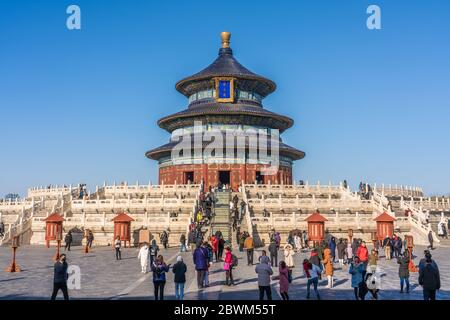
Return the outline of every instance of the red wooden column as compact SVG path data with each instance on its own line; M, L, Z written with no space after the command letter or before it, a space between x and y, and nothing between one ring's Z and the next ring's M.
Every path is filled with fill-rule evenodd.
M313 244L318 243L324 239L325 221L327 221L327 219L320 214L318 210L317 211L304 220L307 221L308 227L308 236L309 240L313 242Z
M131 221L135 220L123 212L121 213L120 213L114 218L112 220L114 223L114 235L113 244L115 239L119 236L120 240L124 242L124 247L126 247L126 242L128 241L130 247L131 239Z
M394 232L394 221L396 221L396 219L385 212L384 213L375 218L377 230L376 235L376 239L378 240L382 240L387 236L392 237Z
M47 248L51 247L50 246L50 241L59 239L61 240L62 239L62 235L63 221L65 221L65 219L61 217L58 213L53 213L44 220L46 224L46 232L45 237Z

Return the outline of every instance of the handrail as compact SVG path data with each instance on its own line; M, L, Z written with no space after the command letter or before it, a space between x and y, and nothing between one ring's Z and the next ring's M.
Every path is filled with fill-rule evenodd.
M440 241L436 234L432 229L431 227L431 223L427 223L426 220L427 220L427 216L421 210L417 208L411 203L405 202L402 197L400 201L400 208L408 211L408 219L410 223L414 225L426 235L428 235L429 231L433 232L432 233L432 236L435 242L440 243Z
M243 183L241 188L242 194L242 198L245 203L245 207L244 211L246 219L248 232L253 238L253 225L252 220L250 214L249 206L249 202L247 196L245 186Z
M0 246L2 246L5 242L10 240L11 239L11 235L19 235L21 234L29 228L27 227L31 227L31 221L33 220L34 214L34 210L36 206L40 205L40 201L35 201L37 202L33 202L33 206L31 208L25 209L23 210L21 215L18 218L18 222L17 220L15 224L10 224L8 229L0 240Z

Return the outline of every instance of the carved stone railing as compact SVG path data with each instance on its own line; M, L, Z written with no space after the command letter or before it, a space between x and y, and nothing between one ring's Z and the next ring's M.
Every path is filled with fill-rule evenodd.
M33 188L28 189L28 198L39 197L37 198L44 197L58 197L62 195L69 194L74 190L76 189L71 186L67 187L65 186L61 187L55 186L57 187L47 188L43 187Z

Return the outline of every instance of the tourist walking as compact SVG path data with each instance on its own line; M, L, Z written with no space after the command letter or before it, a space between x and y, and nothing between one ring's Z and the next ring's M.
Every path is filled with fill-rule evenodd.
M250 235L245 239L244 244L244 248L247 252L247 265L253 265L254 246L253 238Z
M368 267L368 272L375 274L377 268L378 256L378 252L376 249L372 249L370 255L369 254Z
M225 283L228 287L234 285L234 281L233 277L232 270L236 263L236 257L233 257L232 250L230 246L225 247L225 254L224 265L223 267L225 271L226 275L226 279Z
M364 278L365 269L364 265L360 260L358 256L355 256L352 263L351 264L349 270L350 275L351 273L351 285L354 290L354 295L356 299L357 300L362 299L360 300L364 300L365 294L367 294L363 291L365 291Z
M222 259L225 243L225 242L222 235L221 231L217 231L215 235L218 240L218 256L220 262Z
M343 268L344 263L344 259L346 251L346 245L343 240L342 238L340 239L339 240L337 245L336 245L338 256L338 260L340 268Z
M114 243L115 251L116 260L121 260L121 243L120 236L117 236Z
M324 258L323 262L326 276L328 281L327 288L332 288L333 286L333 275L334 271L333 264L333 258L331 252L331 251L327 246L324 251Z
M336 245L336 241L335 237L331 237L329 244L330 253L331 253L332 261L334 264L335 260Z
M274 236L275 242L276 240L277 249L281 248L280 247L281 241L281 236L279 232L275 232Z
M432 250L434 249L433 246L433 240L434 242L432 231L431 229L428 234L429 247L428 245L427 249L428 248Z
M362 241L360 246L359 246L356 254L359 258L360 262L362 263L364 267L364 272L363 277L364 279L367 268L369 255L366 245L365 241Z
M278 251L276 246L276 242L275 241L271 241L271 242L269 245L268 250L270 254L271 267L277 266L278 264Z
M0 237L3 237L5 232L5 228L4 223L3 221L0 221Z
M399 268L400 288L400 293L404 293L404 286L406 283L406 293L409 293L410 286L409 279L410 274L409 273L409 262L410 262L408 249L407 251L406 249L405 251L402 256L401 256L397 258L397 263L399 264Z
M144 243L140 249L138 255L138 259L140 260L141 268L141 273L147 273L148 264L149 258L149 248L147 243L145 241Z
M289 269L285 261L280 261L279 268L279 275L280 295L283 300L289 300L288 289L289 291L289 282L290 284L289 277Z
M94 236L92 231L90 229L89 231L87 241L87 245L90 249L91 248L94 240Z
M306 231L304 230L303 229L302 235L304 247L307 248L309 247L308 239L308 235Z
M183 262L183 258L180 256L177 257L177 261L173 266L172 270L174 274L175 292L175 296L176 300L184 300L184 290L186 279L187 265Z
M198 289L204 288L203 287L206 270L207 272L208 266L208 254L206 248L203 246L198 246L194 251L193 256L193 260L197 274L197 283Z
M51 296L51 300L55 300L59 290L63 291L64 300L69 300L68 290L67 286L68 272L67 274L68 269L68 265L66 261L66 256L65 254L61 254L59 258L60 259L56 261L54 265L54 272L53 291Z
M290 244L286 244L284 248L284 256L285 260L284 260L288 268L288 275L289 283L292 282L292 275L294 267L294 258L293 260L294 253L293 248Z
M159 300L164 300L164 289L166 281L166 272L168 272L171 264L167 265L165 263L162 255L159 255L153 263L151 267L153 274L154 294L155 300L158 300L158 292L159 294Z
M168 234L165 230L161 233L160 238L160 240L163 245L164 249L167 249L168 245L168 238L169 238Z
M436 300L436 290L440 290L440 276L439 271L435 262L431 259L431 255L429 253L426 257L425 263L422 268L419 268L419 283L423 288L423 294L424 300Z
M349 242L347 245L346 252L347 260L347 264L350 265L353 260L353 251L352 246Z
M244 232L242 232L239 238L239 251L242 252L244 251L244 245L246 237L246 233Z
M389 236L387 235L385 239L383 240L382 247L384 248L385 252L385 258L386 260L390 260L391 258L391 245L390 247L391 240Z
M158 254L159 250L159 246L157 244L155 239L153 239L150 247L149 247L150 265L151 266L156 258Z
M213 253L215 257L215 261L218 262L219 260L218 250L219 240L213 235L212 237L211 235L211 240L210 240L213 251Z
M295 233L294 237L295 251L297 252L301 252L302 247L303 249L301 238L299 234L300 233Z
M272 295L270 283L271 281L271 275L273 274L273 270L269 264L269 259L267 256L263 256L259 264L255 267L255 271L258 275L259 298L259 300L264 300L264 294L266 294L267 300L272 300Z
M203 245L204 248L206 248L207 256L207 268L205 272L203 286L205 287L209 287L209 270L212 265L213 259L213 250L211 246L208 242L204 242Z
M70 251L72 242L73 242L72 232L70 230L66 235L64 240L65 242L65 250Z
M312 263L306 259L304 259L303 264L303 268L304 274L307 279L307 294L306 299L310 299L310 287L312 283L313 287L313 288L317 298L317 300L320 300L320 296L317 288L318 286L319 275L321 274L321 270L316 264Z
M180 242L180 252L185 252L187 251L186 246L186 237L184 233L182 233L179 240Z

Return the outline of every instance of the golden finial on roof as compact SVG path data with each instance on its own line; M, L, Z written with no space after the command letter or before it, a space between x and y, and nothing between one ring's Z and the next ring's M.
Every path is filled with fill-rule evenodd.
M225 31L221 33L222 43L222 48L228 48L230 47L230 43L231 33L229 32L225 32Z

